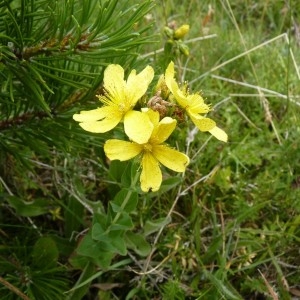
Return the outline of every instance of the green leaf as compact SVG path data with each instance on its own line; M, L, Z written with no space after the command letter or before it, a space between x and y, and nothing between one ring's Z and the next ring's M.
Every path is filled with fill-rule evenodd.
M127 162L127 165L122 175L121 179L121 183L122 187L127 187L127 188L131 186L132 177L131 174L132 161L128 161L130 162Z
M11 66L10 71L12 71L16 77L20 80L24 86L24 88L28 91L28 95L32 101L32 102L36 102L36 104L46 112L49 113L51 110L48 104L47 104L43 95L43 92L41 88L35 79L36 78L32 78L31 74L24 67L19 64L15 66Z
M121 180L122 175L125 170L126 170L128 162L123 162L116 160L110 162L109 171L109 176L110 180L114 180L116 182L120 182Z
M95 223L92 227L92 238L95 240L99 241L103 241L107 240L107 233L105 229L104 229L100 223Z
M171 218L172 217L168 216L165 218L161 218L153 221L147 220L144 227L144 235L147 236L151 234L160 230L161 228L165 226L171 222Z
M137 287L130 290L130 291L126 296L125 300L129 300L134 299L134 296L138 294L140 292L140 288Z
M69 257L72 253L77 243L74 239L71 242L69 237L66 238L58 235L52 234L54 235L49 235L55 243L58 249L60 255L65 257Z
M127 248L131 249L137 253L137 254L142 256L146 256L150 253L151 249L151 248L150 244L146 241L143 235L136 233L131 232L133 231L127 231L124 236L127 247Z
M91 262L94 265L98 267L103 269L107 269L111 264L112 260L116 254L115 255L115 251L113 252L109 251L105 251L101 249L99 249L99 255L98 257L94 257L82 256L82 254L76 254L70 258L70 262L75 268L80 269L84 269L85 265Z
M100 224L104 231L107 227L107 223L110 222L106 219L108 219L107 215L103 212L96 212L98 213L94 213L93 218L93 225L97 224L98 223Z
M80 284L85 281L92 276L95 272L95 266L93 263L89 262L87 263L86 263L84 268L80 276L71 292L66 296L66 300L71 300L82 299L86 294L89 288L90 284L90 282L88 282L85 284L79 287Z
M122 231L113 231L109 233L110 241L110 242L113 247L114 247L116 252L121 255L126 255L127 253L126 245L124 239L124 232Z
M93 275L91 277L77 285L72 288L69 292L79 288L83 286L97 278L103 274L106 271L102 270ZM118 262L110 266L109 268L107 267L108 270L118 270L119 268L129 264L132 262L130 259L125 259L123 260ZM73 299L76 300L78 299Z
M134 191L132 191L128 189L122 189L115 197L111 203L112 208L114 212L120 212L124 210L125 212L129 213L133 212L136 208L138 201L138 194ZM124 199L126 199L126 202L124 202ZM129 200L128 198L129 196Z
M18 38L18 39L15 40L16 44L18 40L18 42L17 46L22 49L23 47L23 38L18 21L15 17L9 5L7 5L8 10L7 11L6 13L8 17L11 21L9 25L13 28L15 29L14 32Z
M104 231L100 224L98 223L93 225L92 232L92 239L99 247L100 245L102 249L109 252L116 253L114 252L124 255L128 252L126 252L126 247L123 236L124 236L124 230L118 230L118 228L115 228L108 232L109 231ZM90 245L94 243L91 241L89 241ZM98 245L98 243L102 243L100 244Z
M242 300L242 298L238 295L237 291L233 288L227 280L221 280L218 278L213 274L203 268L204 273L211 282L218 290L221 295L225 297L225 299L238 300Z
M134 226L134 225L130 216L125 212L121 212L123 213L120 213L118 218L117 221L110 225L109 228L110 231L115 230L128 230L133 228Z
M115 248L114 246L110 244L108 235L106 241L96 241L92 238L90 233L88 233L81 241L76 251L79 256L85 256L91 258L94 263L102 267L106 267L110 265L112 259L115 255Z
M93 259L90 257L84 256L80 254L76 253L73 253L71 257L69 258L69 262L73 268L81 270L85 270L84 269L89 263L94 262L91 264L95 265L95 259Z
M172 177L168 178L165 180L163 180L162 184L159 190L160 191L149 193L148 197L149 196L151 198L155 197L159 195L167 192L168 191L173 189L180 184L181 184L182 180L182 177L176 176L177 177Z
M84 207L80 202L75 200L73 197L69 197L67 204L64 211L64 217L65 223L64 221L65 226L64 227L66 236L69 237L74 233L72 232L77 232L79 229L83 224L83 219Z
M33 261L33 265L39 269L48 269L53 268L57 265L57 261L59 256L59 252L55 242L54 241L54 240L49 237L42 237L35 243L32 254Z
M47 213L49 210L49 200L43 199L36 199L33 201L27 202L29 201L24 201L20 198L16 196L7 196L6 200L8 201L9 205L15 209L18 215L26 217L30 217L37 216Z
M101 243L100 241L96 241L92 238L91 233L88 233L88 234L84 236L79 245L76 251L77 251L78 254L96 259L97 258L101 255L99 250L101 249Z
M39 72L39 70L36 70L34 66L32 64L28 63L27 65L28 71L29 69L32 74L31 76L35 78L37 82L38 82L47 90L51 93L54 94L53 90L51 89L50 88L46 83L46 82L42 77Z
M221 235L217 236L214 236L212 242L205 252L205 253L202 258L202 260L204 264L209 263L211 263L215 258L218 254L218 252L222 244L222 242L223 240Z
M179 185L182 181L182 177L176 176L177 177L172 177L168 178L162 182L161 189L160 187L160 192L163 193L168 191L174 188Z

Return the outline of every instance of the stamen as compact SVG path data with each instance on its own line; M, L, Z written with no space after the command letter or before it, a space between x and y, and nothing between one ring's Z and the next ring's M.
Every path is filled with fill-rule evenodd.
M148 143L143 145L145 151L152 152L152 145Z

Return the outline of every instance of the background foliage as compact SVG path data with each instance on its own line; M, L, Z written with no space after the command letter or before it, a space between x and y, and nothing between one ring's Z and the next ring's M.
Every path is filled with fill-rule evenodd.
M300 295L299 275L299 130L299 44L299 1L179 1L171 0L158 2L114 1L51 1L8 0L0 2L0 179L1 219L0 240L0 299L161 299L291 299ZM100 93L104 67L111 63L119 63L129 72L133 67L141 71L148 63L154 67L158 76L172 58L176 62L178 80L188 80L192 91L200 90L206 100L215 107L211 115L229 135L229 144L223 144L182 124L173 138L179 148L191 157L191 164L183 178L167 173L159 193L142 194L135 185L137 165L117 162L109 163L104 157L102 145L107 136L84 132L72 119L72 115L80 110L98 107L95 94ZM179 26L185 23L191 26L190 32L180 43L172 41L165 33L165 26ZM113 135L121 136L117 128ZM189 55L182 51L188 47Z

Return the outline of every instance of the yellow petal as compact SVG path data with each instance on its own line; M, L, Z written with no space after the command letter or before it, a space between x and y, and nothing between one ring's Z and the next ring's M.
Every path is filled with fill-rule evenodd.
M89 122L83 122L78 124L86 131L94 133L104 133L109 131L115 127L116 127L119 122L120 122L121 118L119 120L113 119L105 119L101 121Z
M154 127L158 125L160 117L159 113L158 112L148 108L142 108L141 110L142 112L147 114L150 120Z
M153 127L153 125L150 120L147 114L137 111L132 111L134 110L127 112L124 117L124 129L127 136L133 141L139 144L143 144L148 142L152 133Z
M155 127L151 136L150 143L153 144L160 144L167 140L168 138L174 130L176 126L177 122L176 120L169 117L166 117L162 119L156 127Z
M141 186L142 191L146 192L159 190L162 180L162 174L159 165L158 161L148 152L145 152L142 158L142 170L140 178Z
M210 111L210 109L209 105L205 104L203 98L198 94L192 94L187 96L188 104L187 112L188 111L197 114L205 114Z
M208 131L219 140L225 142L229 141L228 140L228 136L225 131L224 131L218 127L216 126L212 129Z
M179 88L173 93L173 94L177 103L184 109L190 108L189 107L190 103L189 103L188 99Z
M134 70L133 69L128 77L126 84L126 90L127 100L132 107L136 104L139 99L145 94L154 76L154 71L152 67L148 66L142 71L136 75L136 71Z
M164 145L155 145L154 147L153 145L152 153L155 158L162 164L168 168L174 171L179 172L184 172L186 168L186 167L189 163L189 157L186 155L174 149L172 149Z
M106 106L108 107L103 107L102 114L103 119L98 121L86 121L78 124L84 129L84 130L95 133L103 133L108 131L114 128L121 120L123 116L118 109L114 108L116 107Z
M171 61L167 68L165 74L165 82L167 86L173 95L176 101L182 108L186 109L189 105L187 98L182 92L179 88L179 87L175 79L174 78L175 73L174 72L174 63L172 62Z
M171 61L168 66L165 72L165 82L168 87L172 93L174 92L173 89L172 83L174 80L175 73L174 69L174 65L173 61Z
M106 117L109 113L107 110L107 107L102 107L100 108L99 108L87 111L82 111L78 114L74 114L73 117L74 120L80 122L88 122L100 120Z
M113 102L117 103L121 100L124 99L124 93L126 84L124 80L124 69L119 65L115 64L111 64L105 69L103 83L104 81L104 87L110 96L111 99L116 101Z
M216 127L216 123L212 119L203 117L199 115L189 113L189 115L191 119L198 129L203 132L209 131Z
M107 157L111 160L116 160L125 161L130 159L136 156L141 153L142 149L143 149L142 146L135 143L113 139L109 140L107 140L104 145L104 150Z

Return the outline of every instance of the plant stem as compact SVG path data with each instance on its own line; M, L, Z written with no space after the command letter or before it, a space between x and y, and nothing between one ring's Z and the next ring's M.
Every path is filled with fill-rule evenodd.
M121 211L117 213L112 221L111 225L116 223L120 217L121 214L128 202L130 198L133 191L134 186L135 187L139 177L139 172L136 172L136 173L131 183L130 189L128 191L126 197L125 197L123 202L121 206Z

